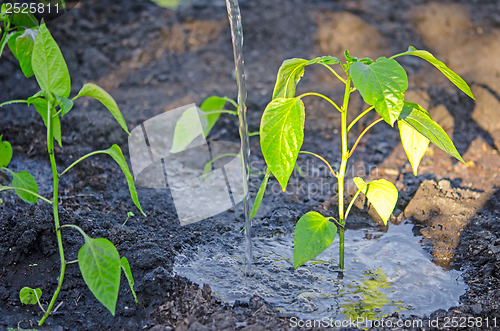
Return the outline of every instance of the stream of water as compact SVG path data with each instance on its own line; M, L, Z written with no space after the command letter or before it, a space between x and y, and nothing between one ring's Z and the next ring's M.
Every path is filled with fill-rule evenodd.
M250 212L248 188L249 170L249 159L250 153L248 128L246 116L247 109L246 104L247 93L246 86L246 81L244 68L243 45L243 30L240 10L238 0L226 0L228 16L230 22L233 47L237 83L238 89L238 106L239 128L241 143L243 190L244 194L243 203L243 207L245 223L244 238L245 236L245 255L246 273L250 275L252 266L252 241Z

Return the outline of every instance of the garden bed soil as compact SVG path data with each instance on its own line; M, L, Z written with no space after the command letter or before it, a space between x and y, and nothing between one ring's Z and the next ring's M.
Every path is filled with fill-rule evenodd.
M469 1L377 0L355 1L241 0L249 97L248 108L250 131L257 130L262 112L271 97L277 69L286 57L340 56L346 48L357 57L387 56L407 49L408 45L430 50L470 82L477 101L471 101L430 66L414 58L401 59L410 76L410 98L426 107L451 135L467 164L460 164L432 145L420 165L418 178L414 176L399 142L398 130L380 124L360 144L348 174L394 181L401 194L391 223L413 219L415 235L420 235L437 264L462 270L468 286L459 306L436 311L425 318L451 316L500 318L500 190L500 112L500 64L495 57L500 46L500 4L496 1ZM193 246L242 228L241 207L188 226L180 226L169 190L138 188L140 199L147 216L141 216L132 203L123 174L111 158L99 156L83 162L61 181L61 223L78 225L91 236L108 238L130 262L140 305L136 305L123 278L115 318L87 290L76 263L69 266L58 302L62 304L41 329L54 330L266 330L284 330L290 328L289 320L258 296L229 306L213 295L208 285L200 286L172 273L175 257L185 245ZM199 104L210 95L236 96L230 33L223 1L197 1L191 6L169 11L148 1L126 0L83 0L66 15L49 23L49 29L59 43L72 75L73 94L85 83L93 80L115 96L130 129L162 112L193 102ZM12 195L2 193L0 208L0 328L34 328L42 315L38 307L21 305L18 292L24 286L43 289L42 303L46 304L56 287L59 270L59 259L50 205L28 205ZM333 214L336 209L334 185L313 194L305 188L333 180L325 175L309 175L320 164L310 161L305 177L294 176L289 193L268 193L255 220L255 233L289 232L302 214L312 209ZM62 169L87 152L119 143L127 156L127 136L100 104L82 99L62 121L64 149L56 148L56 157ZM51 177L42 122L34 110L19 105L1 109L0 134L14 146L13 171L28 170L36 177L42 196L50 192ZM307 117L304 149L320 153L333 163L339 162L338 114L319 100L306 100ZM0 60L0 101L24 98L37 92L35 79L26 80L8 50ZM340 99L342 90L321 68L308 69L299 91L319 91ZM222 116L209 139L239 141L235 117ZM75 259L84 239L72 229L62 230L68 260ZM360 202L349 222L351 227L379 227ZM251 139L252 162L263 167L258 140ZM251 190L254 195L261 180L257 175L251 179ZM363 106L359 99L353 101L352 112L357 113ZM123 226L128 210L136 214ZM7 182L9 177L0 173L0 181Z

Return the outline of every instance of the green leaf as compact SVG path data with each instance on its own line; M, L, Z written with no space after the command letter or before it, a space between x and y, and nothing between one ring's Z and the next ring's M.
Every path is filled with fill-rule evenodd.
M71 86L71 82L69 72L65 61L59 47L48 30L45 24L42 24L38 31L33 51L32 60L32 66L37 81L43 91L66 97L69 97Z
M2 33L0 30L0 41L2 41L0 45L0 57L3 53L3 51L5 47L8 43L13 34L12 33L7 35L6 35L4 39L2 39Z
M36 38L37 32L36 30L26 29L22 35L16 38L15 44L16 52L16 57L20 64L21 69L24 75L28 78L34 75L32 64L32 55Z
M23 33L20 31L16 31L18 32L14 32L10 33L4 41L2 45L0 45L0 51L4 51L3 50L4 48L6 44L7 44L11 52L17 60L16 46L16 42L17 38L21 36Z
M258 191L253 205L250 214L250 219L253 219L260 207L267 185L269 177L270 177L271 172L268 167L266 170L265 176L260 186Z
M354 63L358 62L358 58L350 56L350 54L349 50L347 50L344 52L344 56L346 59L348 67L349 66L353 63Z
M313 64L319 64L332 65L341 63L339 59L331 56L323 56L308 60L296 58L285 60L282 64L279 69L272 99L281 98L293 98L295 95L296 87L304 73L305 66Z
M0 135L0 168L4 168L7 167L10 162L12 158L13 153L11 144L7 141L2 141L3 135Z
M295 269L317 256L330 246L335 238L337 231L336 225L329 221L329 219L316 212L308 212L299 219L295 228L294 235L294 269Z
M121 149L118 145L115 144L110 148L101 152L108 154L111 156L120 167L126 178L131 196L132 199L137 207L145 217L146 215L142 209L139 201L137 192L132 175L129 168Z
M11 21L15 26L19 28L23 28L25 27L30 29L34 28L34 29L38 28L38 20L30 13L26 13L20 12L11 15Z
M370 65L375 62L370 58L365 58L361 59L358 61L367 65Z
M124 130L126 133L130 134L128 130L127 125L123 116L116 102L110 94L100 87L92 83L86 83L82 88L78 94L73 100L73 101L80 97L87 96L92 97L101 102L109 111Z
M28 100L35 108L39 114L42 118L46 127L47 127L47 115L48 103L46 99L38 97L34 99ZM61 125L60 121L59 116L55 116L57 117L53 117L52 123L53 129L53 137L62 148L61 129ZM55 115L55 110L51 108L51 116Z
M341 62L338 58L330 56L321 56L323 57L318 57L308 61L306 65L315 64L321 64L330 65L341 64Z
M22 171L18 173L11 172L13 176L12 185L15 188L21 188L32 192L38 194L38 187L36 181L27 171ZM33 204L38 201L38 197L30 193L23 190L15 189L16 194L24 201Z
M85 234L85 243L79 251L78 256L78 264L84 280L87 285L96 298L115 316L115 309L118 296L119 287L120 283L121 265L119 254L114 245L108 240L103 238L93 239Z
M58 103L60 107L61 111L61 117L68 113L73 108L74 104L74 103L72 100L62 96L55 96Z
M365 194L368 200L373 206L385 225L390 217L396 205L398 197L398 192L394 184L384 179L375 180L368 183L365 183L361 177L354 177L353 180L360 191Z
M136 303L139 303L136 294L134 290L134 281L129 262L128 261L125 257L122 257L120 261L121 262L121 266L128 281L129 286L134 297Z
M304 134L305 112L304 105L300 98L279 98L271 101L267 106L262 117L260 127L260 143L263 155L269 169L277 179L284 190L291 175L303 142Z
M411 102L405 102L405 105L400 115L400 119L409 125L441 149L450 155L465 163L463 159L459 153L451 140L439 124L432 120L428 112L419 105Z
M200 118L202 125L204 136L206 138L217 121L220 115L220 113L207 114L203 114L203 112L209 112L223 110L227 101L223 98L216 96L211 96L204 101L200 107L201 111Z
M438 69L456 86L462 91L470 97L475 100L471 90L467 83L457 74L450 69L442 62L438 60L429 52L425 50L418 50L414 47L410 46L406 52L395 55L390 58L393 58L404 55L410 55L419 57L427 61L433 65Z
M402 144L408 158L412 167L414 175L417 176L417 172L418 166L421 160L425 153L430 141L416 130L412 127L402 120L398 120L398 125L400 133Z
M381 115L384 120L392 126L399 115L402 109L404 101L404 93L408 87L408 81L406 72L396 60L381 57L371 64L368 65L362 62L353 63L350 67L350 71L354 86L358 89L365 102L375 106L376 111Z
M21 303L28 305L33 305L37 304L40 299L42 295L42 290L39 288L33 289L29 287L23 287L20 292L19 296Z
M284 61L280 67L277 76L275 87L273 93L273 99L280 98L293 98L295 94L296 87L304 73L304 68L309 61L304 59L295 58Z
M27 99L27 105L30 106L34 100L35 100L42 97L45 98L47 98L47 94L44 91L40 90L32 96Z
M9 18L8 17L6 13L7 9L5 2L0 8L0 21L5 21Z

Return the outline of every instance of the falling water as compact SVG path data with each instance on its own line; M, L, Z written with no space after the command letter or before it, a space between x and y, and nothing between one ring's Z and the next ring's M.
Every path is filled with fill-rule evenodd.
M238 90L238 107L239 129L241 140L242 168L244 193L243 206L245 222L245 229L244 233L245 239L245 253L246 273L249 274L251 272L252 262L251 222L249 214L249 198L248 189L249 167L249 157L250 153L248 129L246 117L246 102L247 94L244 67L243 48L243 32L241 16L238 0L226 0L226 3L231 29L236 75Z

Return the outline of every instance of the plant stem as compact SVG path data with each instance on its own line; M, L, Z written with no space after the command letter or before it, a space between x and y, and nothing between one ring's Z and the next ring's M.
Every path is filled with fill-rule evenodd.
M324 99L334 106L339 112L342 112L341 108L332 100L329 98L319 93L311 92L307 93L305 93L299 96L300 99L306 96L316 96L320 97Z
M384 118L379 118L373 122L366 128L364 130L360 135L356 141L348 156L349 157L352 155L360 140L366 133L368 130L376 124L384 120L382 119Z
M199 115L204 116L205 116L213 114L220 114L225 113L235 115L237 115L237 111L228 110L224 110L225 109L221 110L209 111L204 111Z
M238 103L232 99L226 96L221 99L223 99L230 103L236 108L238 108Z
M50 204L52 204L52 201L30 190L19 187L4 186L0 186L0 191L13 190L20 190L28 193ZM6 170L8 170L7 168Z
M61 267L60 268L60 274L57 288L42 319L38 322L40 327L45 321L51 313L63 283L65 272L66 264L59 221L58 208L58 193L59 179L54 151L54 142L52 125L53 121L51 114L53 104L51 100L48 101L47 118L47 146L52 170L53 182L53 197L52 201L53 209L54 222L59 250Z
M11 100L0 104L0 108L1 107L12 104L21 103L28 103L28 101L26 100Z
M328 65L327 65L323 63L321 64L328 69L341 81L345 84L346 82L335 70Z
M87 154L81 157L77 160L75 161L62 172L63 173L58 174L59 179L61 177L73 167L78 164L78 163L91 156L99 154L106 154L108 153L104 150L100 150L102 151L95 151Z
M344 208L344 179L347 165L348 157L349 159L347 148L347 112L351 90L351 79L349 76L346 81L346 84L342 109L341 116L341 128L342 150L342 155L341 164L338 175L338 181L339 187L338 191L339 213L339 223L343 226L345 225ZM344 270L344 227L339 227L339 263L340 269Z
M210 167L209 171L210 169L211 171L212 164L218 160L225 157L235 157L239 155L239 153L224 153L216 156L211 160L209 161L205 164L205 168L204 171L209 165ZM205 175L205 170L204 173Z
M6 20L8 21L4 22L4 29L1 40L0 41L0 56L2 55L3 51L3 49L6 45L5 41L10 31L10 20Z
M374 109L375 106L371 106L359 115L352 121L348 127L347 131L349 132L352 127L353 127L355 123L363 117L373 109Z
M338 175L334 172L330 164L322 157L314 153L306 151L301 151L298 153L303 154L308 154L314 156L319 159L323 161L328 167L333 176L337 178L338 180Z
M345 213L345 218L347 218L347 216L348 216L353 204L354 204L355 201L358 196L361 192L360 188L353 197Z

